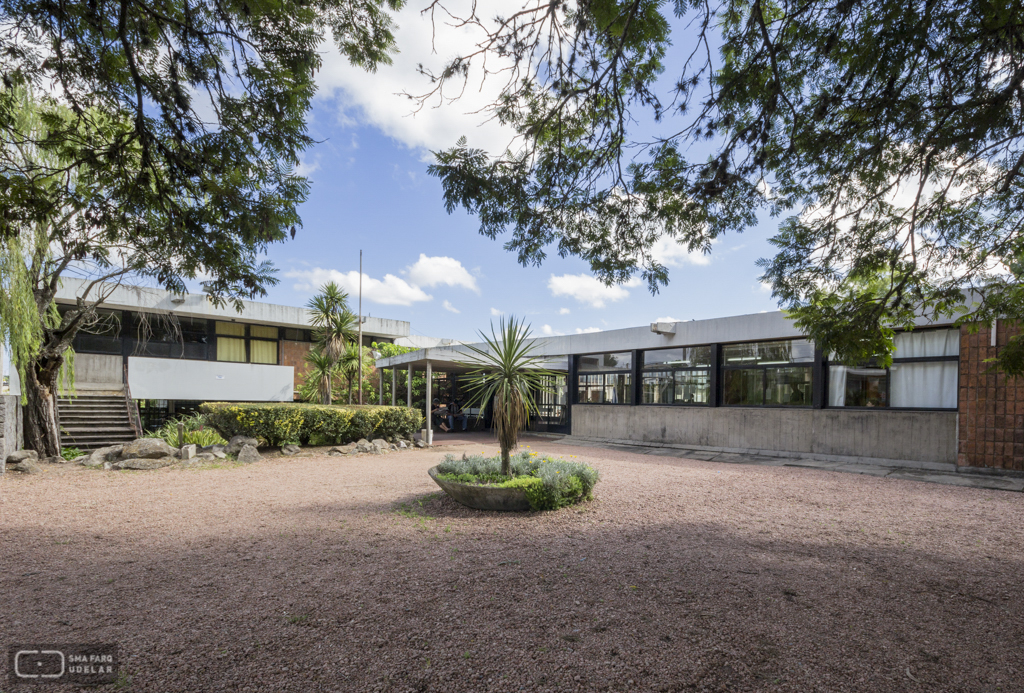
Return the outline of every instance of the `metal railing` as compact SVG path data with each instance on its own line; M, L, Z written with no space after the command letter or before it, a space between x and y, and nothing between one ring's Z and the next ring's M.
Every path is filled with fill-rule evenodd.
M123 379L125 400L129 418L134 433L137 438L141 438L143 434L140 416L137 405L131 396L128 378L128 365L124 363L123 370Z

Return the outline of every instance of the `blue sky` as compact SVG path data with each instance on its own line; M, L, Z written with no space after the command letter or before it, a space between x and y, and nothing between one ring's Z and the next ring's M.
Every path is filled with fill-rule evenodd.
M302 169L312 182L310 198L301 208L303 224L295 240L273 246L268 256L280 270L280 283L265 300L294 305L303 304L323 281L334 279L353 292L358 279L359 249L364 251L364 314L411 321L413 333L469 340L498 313L525 316L538 334L562 334L641 325L662 318L689 320L773 310L778 308L758 279L757 258L772 254L768 241L778 221L765 218L758 228L722 239L709 256L693 256L666 243L659 252L670 269L670 284L654 297L640 284L606 288L591 277L586 262L552 256L540 267L523 267L497 242L479 235L476 220L460 211L449 216L445 211L439 182L426 174L431 150L450 146L464 133L472 144L492 151L507 144L508 134L492 123L480 126L481 116L469 113L487 100L495 85L492 78L480 92L477 79L461 101L413 114L411 102L396 92L424 90L426 81L414 71L418 62L439 65L450 53L431 54L430 27L414 5L400 15L398 40L402 50L392 65L371 76L348 66L329 51L319 78L320 92L310 119L312 136L323 141L305 153ZM450 31L437 41L451 52L468 44L472 37Z

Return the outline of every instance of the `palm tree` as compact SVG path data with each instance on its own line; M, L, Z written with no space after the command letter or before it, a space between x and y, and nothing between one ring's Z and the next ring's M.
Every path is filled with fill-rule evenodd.
M518 446L518 434L527 427L531 412L539 412L534 393L539 391L550 392L549 380L555 373L544 368L542 360L532 355L538 344L530 342L530 326L512 316L507 323L503 317L496 332L492 321L490 338L481 331L480 335L487 346L486 350L467 344L473 358L463 364L478 367L466 375L470 406L484 407L493 399L493 425L501 450L501 474L511 476L510 452Z
M359 361L359 355L357 349L350 344L348 348L343 352L341 358L338 363L339 373L346 379L348 395L348 403L352 405L352 385L353 379L358 375Z
M306 359L313 369L308 377L314 377L317 385L315 389L316 397L324 404L330 404L333 390L333 379L339 375L339 365L356 335L356 317L347 306L348 294L335 283L331 282L322 286L320 292L307 302L307 307L311 313L310 320L313 327L314 348Z

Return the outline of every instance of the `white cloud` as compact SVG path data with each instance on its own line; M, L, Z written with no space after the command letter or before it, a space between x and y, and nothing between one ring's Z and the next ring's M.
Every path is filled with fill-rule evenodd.
M454 307L448 300L444 300L442 305L444 309L455 314L459 314L461 311Z
M596 327L589 327L587 328L576 328L575 333L578 334L587 334L599 332L602 330Z
M656 318L655 322L669 322L673 323L678 322L683 322L679 319L674 317L660 317Z
M374 74L352 66L337 51L332 42L324 45L323 65L317 76L320 98L337 99L340 120L345 123L368 123L409 147L420 150L425 158L433 159L429 151L452 147L460 136L466 135L470 146L481 147L492 153L501 153L510 143L515 133L477 111L496 99L504 75L493 73L510 62L491 55L487 66L493 75L481 84L482 74L477 67L472 69L465 89L457 101L448 101L459 93L459 85L451 82L445 92L445 102L438 109L436 100L415 114L416 103L404 96L403 92L416 95L429 91L433 86L428 78L416 72L420 63L437 73L453 57L471 52L484 37L482 30L471 23L460 27L440 8L432 25L430 13L421 14L422 6L409 2L396 16L396 40L401 52L393 56L393 65L380 67ZM520 0L493 0L485 7L488 18L498 15L509 16L522 9ZM455 15L467 16L470 11L470 0L454 0L446 5Z
M546 324L541 327L541 332L546 336L558 336L564 334L564 333L554 330L550 325Z
M497 309L492 307L490 310L490 313L492 317L499 317L503 315L503 311L501 311Z
M640 279L634 278L621 285L607 286L592 276L586 274L572 275L567 274L562 276L551 275L547 286L554 296L568 296L594 308L604 308L607 302L614 302L623 300L629 296L628 287L635 287L641 284Z
M440 285L457 286L469 289L479 294L480 291L475 279L465 267L456 259L444 256L429 257L421 253L417 262L407 269L407 275L413 284L424 287L434 287Z
M654 245L651 250L654 259L668 267L679 267L687 264L698 265L708 265L711 260L710 256L698 251L692 252L672 238L667 236L662 236Z
M571 313L570 309L564 307L559 310L559 314L562 315L567 315Z
M759 280L758 284L754 286L755 290L767 294L771 294L772 290L772 286L770 283Z
M386 274L382 281L363 274L362 289L364 299L384 305L400 305L407 306L420 302L432 300L431 296L418 287L392 274ZM290 270L283 275L297 280L293 288L298 291L317 292L323 284L333 281L350 294L353 299L359 294L359 272L355 271L344 273L337 270L315 268L307 270Z
M321 168L319 155L310 162L305 159L300 160L299 164L295 167L295 174L304 177L308 177L313 173L317 171Z

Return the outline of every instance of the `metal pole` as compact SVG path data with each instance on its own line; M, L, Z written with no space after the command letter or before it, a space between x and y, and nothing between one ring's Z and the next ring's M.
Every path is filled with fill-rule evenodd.
M392 379L391 406L396 406L396 374L397 368L393 367L392 370Z
M432 445L432 421L431 417L432 403L432 366L428 359L426 362L425 387L426 428L427 439L425 441L427 445Z
M363 318L361 310L362 288L362 257L363 253L360 249L359 278L358 317L359 321L358 334L358 404L363 405L363 380L362 357L363 349L362 328Z

